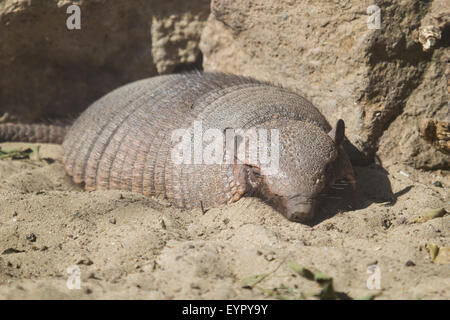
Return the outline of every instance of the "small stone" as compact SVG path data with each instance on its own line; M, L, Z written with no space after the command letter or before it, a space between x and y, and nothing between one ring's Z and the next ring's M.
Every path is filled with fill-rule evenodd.
M31 242L35 242L37 238L35 234L33 233L26 235L26 240L27 240Z
M406 177L410 177L408 176L410 175L405 172L401 170L400 169L399 173L404 176Z
M93 291L89 288L85 288L85 290L84 290L86 294L91 294L92 292Z
M116 219L113 217L109 219L109 222L112 224L116 224Z
M375 261L368 264L368 266L373 266L378 264L378 262L376 259Z
M440 181L436 181L432 184L437 187L443 188L443 186L441 182Z
M199 284L195 283L191 283L190 287L193 289L199 290L200 289L201 289Z
M414 266L415 266L415 263L413 261L409 260L405 263L405 266L409 267Z
M93 261L92 260L88 258L83 258L85 259L81 259L76 263L79 265L84 265L88 266L93 264Z
M269 262L273 261L274 259L275 261L275 253L273 252L271 252L265 255L264 256L265 260Z
M381 222L382 227L387 230L388 229L389 229L392 224L392 222L390 220L386 219L385 219Z

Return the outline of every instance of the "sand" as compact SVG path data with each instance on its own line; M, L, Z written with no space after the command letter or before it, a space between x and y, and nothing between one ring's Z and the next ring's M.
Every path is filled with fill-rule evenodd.
M376 293L378 299L450 299L450 265L444 256L440 264L432 261L426 243L433 243L441 247L449 247L450 215L419 223L412 222L427 209L444 208L450 212L448 197L449 176L445 171L422 172L394 163L356 169L362 192L366 199L362 209L350 210L345 199L328 199L315 222L308 225L289 222L258 198L244 198L231 205L202 211L177 209L164 200L121 191L83 191L66 176L61 161L62 148L58 145L40 144L42 161L5 159L0 162L0 299L229 299L312 298L320 289L316 283L297 275L289 266L293 262L314 272L320 271L332 277L335 289L340 297L357 298ZM269 275L250 289L245 278L268 273ZM368 279L375 279L375 273L379 274L379 287ZM29 145L25 144L0 144L0 147ZM336 191L338 195L349 193L346 189ZM434 186L434 181L440 181L444 187Z

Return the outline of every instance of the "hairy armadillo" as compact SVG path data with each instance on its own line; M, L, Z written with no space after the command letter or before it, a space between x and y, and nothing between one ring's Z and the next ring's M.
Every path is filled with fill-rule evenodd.
M333 130L321 113L306 99L286 89L249 78L227 74L195 72L191 73L159 76L134 82L119 88L99 99L86 109L67 131L59 126L27 125L0 125L0 137L18 141L63 142L63 162L66 170L76 183L83 183L86 190L115 189L137 192L147 195L163 195L178 207L215 207L236 201L246 195L261 197L292 221L304 222L313 218L318 197L324 189L338 179L346 179L355 187L355 177L350 161L342 146L344 135L344 123L340 119ZM277 129L279 133L279 166L277 174L265 175L258 163L238 162L215 164L196 164L176 163L171 156L175 143L172 138L174 130L191 127L195 121L201 121L203 129L214 128L221 130L232 128L246 129L255 128Z

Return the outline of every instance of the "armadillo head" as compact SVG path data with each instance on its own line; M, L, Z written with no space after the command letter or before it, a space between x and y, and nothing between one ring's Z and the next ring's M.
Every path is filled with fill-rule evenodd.
M273 172L266 172L260 168L257 174L260 178L260 194L291 221L306 222L314 217L318 197L325 188L340 179L346 179L353 187L355 183L354 173L348 157L342 147L345 127L343 120L339 120L336 125L328 134L318 127L308 123L297 121L291 121L279 130L279 161L277 170L270 170Z

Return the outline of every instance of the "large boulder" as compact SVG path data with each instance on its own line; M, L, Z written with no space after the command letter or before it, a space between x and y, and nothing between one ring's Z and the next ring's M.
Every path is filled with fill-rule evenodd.
M390 162L399 162L423 169L448 169L450 165L450 84L450 53L449 49L450 43L450 3L446 0L434 0L430 5L421 22L421 26L415 30L414 39L420 43L424 51L429 51L430 55L418 86L414 88L406 101L401 113L390 125L380 139L379 154L385 163Z
M419 122L428 117L440 119L447 116L447 81L445 77L446 58L445 53L449 45L449 6L447 0L421 1L337 1L321 0L315 1L213 0L211 4L211 14L202 35L200 46L203 53L203 65L205 70L215 70L250 76L280 84L306 96L334 123L339 117L345 120L350 141L368 157L373 157L378 150L381 141L380 157L404 162L419 168L436 168L448 167L448 156L438 150L419 135Z
M36 122L48 118L68 118L75 116L93 101L114 88L131 81L161 73L167 73L193 65L201 66L201 56L198 45L202 29L209 13L209 0L172 0L158 1L122 0L118 1L98 0L61 1L55 0L7 0L0 3L0 121ZM67 13L67 8L73 4L79 5L81 16L81 29L68 30L66 22L73 12Z

